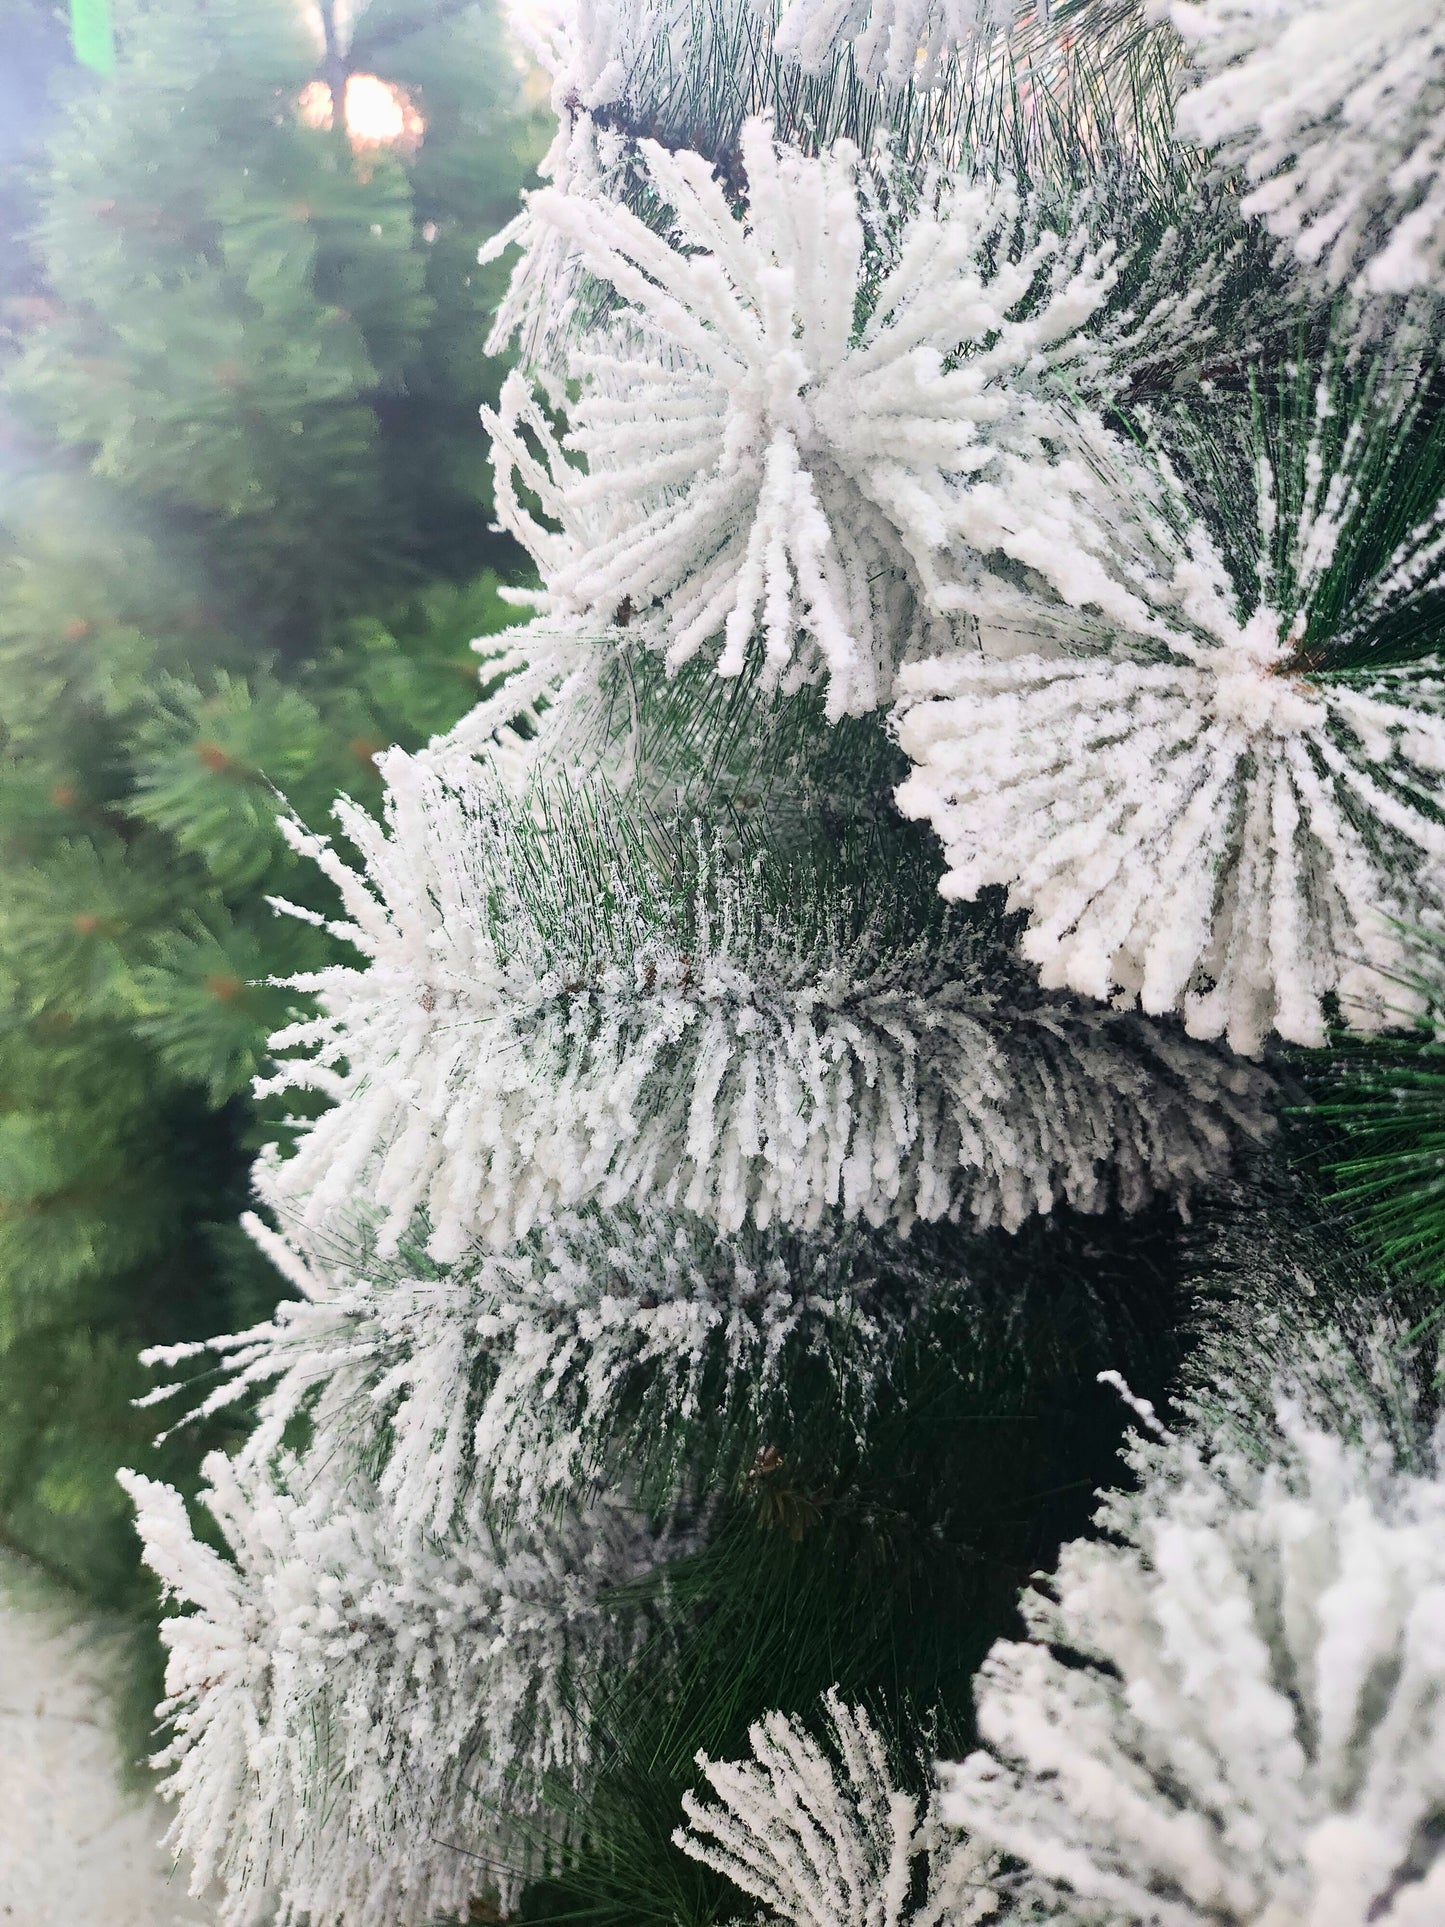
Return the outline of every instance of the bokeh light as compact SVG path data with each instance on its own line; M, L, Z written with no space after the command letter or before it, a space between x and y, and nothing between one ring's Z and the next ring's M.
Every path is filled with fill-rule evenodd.
M353 149L389 147L412 153L421 144L426 123L414 99L402 88L371 74L353 74L347 79L345 97L345 127ZM298 103L302 119L310 126L324 129L333 126L334 112L332 89L325 80L315 80L302 90Z

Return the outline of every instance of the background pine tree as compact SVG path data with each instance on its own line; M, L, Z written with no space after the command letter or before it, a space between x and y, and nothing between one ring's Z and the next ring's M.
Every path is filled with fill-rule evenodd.
M499 379L482 346L497 285L475 262L479 244L508 217L533 147L518 74L488 7L377 3L344 36L335 11L284 0L137 0L117 8L118 70L103 80L67 64L63 22L50 6L11 0L4 13L6 83L26 105L4 160L0 521L0 1535L104 1608L145 1615L152 1601L115 1468L140 1463L191 1487L200 1435L154 1450L139 1348L243 1325L276 1298L277 1280L235 1226L259 1129L249 1082L288 999L264 980L323 963L336 948L326 931L273 915L271 894L333 907L276 836L277 791L318 824L337 793L376 796L375 751L444 729L475 699L478 662L468 642L505 618L492 569L510 561L491 524L490 477L476 409ZM329 109L343 72L377 75L412 119L401 141L357 145ZM43 146L46 69L59 96Z

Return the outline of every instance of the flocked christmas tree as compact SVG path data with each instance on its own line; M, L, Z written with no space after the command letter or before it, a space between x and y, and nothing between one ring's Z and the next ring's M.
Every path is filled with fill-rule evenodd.
M1427 7L1196 5L830 4L830 0L586 0L516 19L551 76L558 127L541 187L492 250L520 249L491 343L519 360L489 410L499 522L531 553L540 583L482 702L449 733L380 758L385 801L287 821L289 845L336 888L352 959L293 979L312 1003L276 1034L261 1088L297 1113L257 1164L250 1232L295 1294L233 1338L152 1352L164 1380L219 1361L203 1415L248 1414L246 1442L208 1464L212 1547L166 1487L131 1477L148 1558L175 1598L163 1763L180 1842L224 1885L228 1921L420 1923L442 1914L628 1922L969 1923L984 1919L1410 1927L1439 1911L1442 1871L1441 1487L1421 1257L1435 1200L1411 1137L1383 1145L1373 1181L1415 1231L1380 1272L1318 1199L1314 1167L1353 1157L1297 1113L1312 1078L1354 1119L1431 1037L1438 998L1418 959L1445 906L1445 487L1436 228L1445 44Z

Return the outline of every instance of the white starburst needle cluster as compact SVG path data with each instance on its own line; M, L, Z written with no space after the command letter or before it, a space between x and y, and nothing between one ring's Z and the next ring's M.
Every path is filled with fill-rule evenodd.
M756 638L772 680L826 675L830 715L863 712L887 698L896 661L919 649L931 621L968 604L959 552L1000 550L1106 605L1122 604L1119 586L1095 560L1111 538L1085 452L1090 427L1042 387L1059 368L1082 363L1090 349L1081 332L1114 285L1113 249L1040 231L1016 247L1023 210L1008 184L959 181L931 191L881 257L865 226L857 154L846 142L815 158L775 144L766 122L749 121L740 138L748 207L739 219L707 159L639 143L650 186L671 211L671 239L655 232L617 200L549 188L530 197L531 231L563 236L582 264L626 304L574 349L570 370L580 390L560 440L523 378L511 377L491 429L500 518L536 557L554 615L620 625L660 643L675 666L720 640L719 673L739 675Z
M1202 78L1179 101L1179 131L1240 165L1251 185L1241 211L1257 216L1330 280L1380 294L1439 287L1445 263L1445 16L1436 0L1176 0L1167 10Z
M172 1741L155 1763L168 1771L162 1789L179 1807L170 1840L193 1858L195 1894L219 1884L224 1927L263 1921L319 1927L418 1927L442 1913L459 1915L476 1895L515 1892L539 1833L539 1780L555 1769L576 1783L586 1770L586 1727L573 1700L580 1676L597 1659L625 1662L632 1633L602 1602L608 1586L636 1577L656 1557L656 1542L617 1504L510 1535L493 1534L475 1515L455 1518L445 1539L432 1538L388 1508L355 1459L327 1437L305 1463L207 1460L205 1500L235 1563L195 1537L178 1494L137 1474L120 1475L136 1505L146 1558L170 1595L194 1609L163 1622Z
M1307 479L1282 568L1274 561L1280 488L1266 464L1258 471L1258 600L1246 614L1208 533L1195 519L1170 574L1134 578L1151 610L1136 634L1099 639L1096 654L1033 653L1006 660L962 652L909 666L903 673L897 730L916 768L897 794L904 813L931 821L945 845L944 893L967 898L996 883L1030 916L1022 947L1047 984L1138 1003L1154 1014L1182 1009L1187 1029L1253 1055L1271 1031L1304 1045L1324 1043L1332 997L1354 1027L1379 1030L1413 1015L1404 924L1445 912L1445 686L1437 663L1344 676L1317 672L1297 646L1337 556L1352 541L1361 504L1361 479L1324 459L1332 408L1322 389L1302 472ZM1418 607L1440 584L1442 544L1438 516L1412 532L1334 622L1331 647L1371 636L1381 620ZM1170 536L1159 523L1156 551L1167 554Z
M1274 1457L1264 1466L1228 1445L1169 1441L1140 1454L1149 1476L1138 1498L1113 1501L1101 1517L1116 1538L1067 1546L1047 1598L1033 1593L1024 1603L1031 1639L996 1644L976 1684L979 1733L988 1749L942 1771L944 1818L1024 1865L1057 1899L1059 1914L1129 1927L1431 1927L1445 1916L1445 1491L1435 1462L1422 1472L1402 1470L1377 1440L1346 1441L1286 1404Z
M868 927L854 938L769 913L749 872L734 876L704 851L687 914L641 900L652 874L553 817L543 842L522 834L527 818L477 772L434 770L395 751L384 762L390 795L384 827L348 804L337 812L365 867L356 872L320 841L292 833L340 888L351 922L336 926L369 961L304 980L323 1012L274 1040L299 1054L282 1064L276 1087L315 1085L335 1101L267 1180L282 1208L314 1229L347 1217L360 1194L375 1203L385 1252L426 1215L432 1256L450 1263L476 1241L503 1252L556 1213L589 1203L683 1209L730 1233L747 1222L817 1228L831 1211L876 1225L962 1217L1010 1227L1060 1201L1091 1212L1114 1200L1133 1210L1161 1192L1181 1199L1230 1163L1238 1131L1263 1130L1269 1084L1245 1068L1124 1014L1062 1009L1046 998L1027 1009L1002 1009L965 945L953 958L928 939L896 945ZM591 912L580 921L570 898L581 887Z
M1330 992L1354 1028L1383 1028L1412 1016L1405 921L1441 895L1445 829L1420 801L1436 794L1445 760L1445 720L1421 709L1445 697L1442 680L1380 676L1361 689L1292 677L1267 613L1211 658L1190 664L966 658L926 665L908 679L900 739L919 767L898 792L904 812L930 818L945 842L945 893L970 898L988 884L1004 884L1031 916L1022 951L1040 966L1042 982L1102 998L1121 992L1155 1014L1182 1009L1188 1031L1253 1055L1271 1031L1303 1045L1324 1043Z
M991 1882L995 1864L966 1840L939 1827L931 1808L920 1823L918 1801L896 1785L882 1739L864 1711L845 1704L834 1689L823 1697L830 1747L818 1743L798 1719L772 1711L749 1730L753 1758L740 1762L697 1761L715 1800L683 1794L687 1825L674 1832L673 1843L689 1857L720 1873L764 1909L766 1921L805 1927L968 1927L995 1914L999 1903ZM926 1855L926 1884L921 1899L912 1901L914 1862Z

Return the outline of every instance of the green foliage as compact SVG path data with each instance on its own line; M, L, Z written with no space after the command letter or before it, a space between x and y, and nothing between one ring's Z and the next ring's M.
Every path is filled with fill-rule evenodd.
M158 691L155 708L136 734L135 814L169 835L178 849L197 858L222 890L251 889L264 877L273 860L278 795L303 783L309 770L326 756L326 733L320 713L300 692L265 674L244 681L222 671L208 691L169 679Z
M1315 1103L1309 1153L1337 1213L1356 1225L1368 1244L1397 1276L1427 1288L1435 1299L1445 1286L1445 953L1445 936L1423 929L1415 933L1417 964L1410 986L1422 996L1424 1013L1407 1033L1365 1041L1342 1036L1333 1050L1304 1058L1298 1068ZM1439 1317L1439 1302L1431 1302L1430 1315Z
M298 937L288 944L285 932L272 933L235 920L223 905L181 927L159 933L147 961L134 972L131 1004L135 1033L152 1048L166 1073L178 1082L204 1087L212 1104L219 1105L246 1090L263 1063L265 1038L282 1024L295 998L268 979L285 974L302 946Z
M212 577L244 608L249 639L300 639L314 621L374 607L379 593L476 566L490 522L475 409L496 379L478 350L496 281L458 267L508 214L521 173L521 124L510 111L508 69L489 13L473 5L432 26L429 8L395 9L394 71L380 77L414 91L427 131L414 162L385 149L354 154L342 130L306 125L296 101L321 73L318 51L294 0L225 0L204 9L133 3L119 10L121 61L113 81L83 86L48 154L49 184L35 242L49 297L44 323L29 332L10 387L21 425L84 451L92 470L207 534Z
M1437 318L1429 305L1401 312L1389 342L1360 344L1351 337L1348 309L1298 323L1269 353L1252 352L1236 365L1220 368L1192 395L1150 414L1148 422L1182 470L1191 501L1212 525L1245 607L1268 606L1295 620L1297 659L1306 669L1346 673L1431 658L1438 653L1445 598L1424 559L1429 546L1445 492L1445 382ZM1257 481L1264 465L1273 478L1272 499L1262 504ZM1314 541L1300 541L1303 527L1314 530Z
M97 1604L144 1616L153 1607L114 1470L128 1463L189 1489L214 1427L155 1448L138 1350L245 1324L273 1304L281 1286L235 1227L260 1129L248 1087L293 996L270 981L330 960L327 931L274 914L271 895L336 907L276 831L280 792L316 823L339 792L376 800L375 753L394 740L416 747L476 699L475 637L509 621L493 569L512 563L495 536L478 406L500 375L479 349L497 286L475 267L477 245L509 215L534 143L488 6L375 5L361 13L348 63L405 88L426 123L421 147L354 151L343 129L306 125L296 103L324 66L295 0L131 0L117 8L118 63L112 79L66 72L56 133L12 206L30 234L4 236L32 288L0 328L0 1534Z

